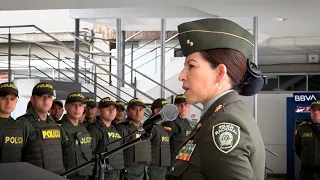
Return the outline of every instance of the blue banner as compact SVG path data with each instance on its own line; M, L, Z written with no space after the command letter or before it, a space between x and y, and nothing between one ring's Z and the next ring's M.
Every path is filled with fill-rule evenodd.
M296 108L294 109L295 113L309 113L310 111L310 106L313 101L320 100L320 93L316 93L307 92L303 93L293 93L294 107Z

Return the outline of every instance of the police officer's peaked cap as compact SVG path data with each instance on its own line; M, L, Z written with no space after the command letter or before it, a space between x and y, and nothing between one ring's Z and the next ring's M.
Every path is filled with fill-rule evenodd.
M17 87L12 83L10 82L4 82L6 83L1 83L0 86L0 95L1 97L5 97L10 94L13 94L17 96L19 95Z
M117 105L115 101L109 97L108 97L101 99L98 106L99 108L103 108L108 107L112 105L116 106L117 108Z
M94 98L90 97L86 98L85 97L85 102L86 106L95 107L97 106L97 103L96 103Z
M247 58L252 53L252 49L254 45L254 39L253 35L243 28L237 24L231 21L226 19L212 18L208 18L184 23L179 25L178 28L179 33L178 37L184 57L196 52L212 49L223 48L227 48L236 50L243 54Z
M167 104L169 103L165 100L167 99L159 98L157 99L152 103L151 108L152 111L157 108L161 108L166 104Z
M116 103L119 109L125 110L125 103L121 101L116 101Z
M48 94L53 96L54 94L53 88L52 84L46 82L43 82L36 84L33 89L32 94L32 96L36 95L39 96L43 95Z
M176 96L174 102L174 104L177 104L186 103L186 96L184 94L180 94Z
M137 98L135 98L133 99L128 102L127 109L130 108L137 106L143 106L145 108L146 107L144 103L141 99Z
M77 102L85 103L85 99L83 94L79 92L75 92L71 93L67 96L66 100L66 104Z
M318 108L320 108L320 100L312 102L311 107L311 109Z

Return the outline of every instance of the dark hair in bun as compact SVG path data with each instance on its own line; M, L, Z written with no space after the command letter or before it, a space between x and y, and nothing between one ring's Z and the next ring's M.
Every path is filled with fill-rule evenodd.
M247 61L243 54L236 50L228 48L219 48L215 49L205 50L200 52L203 58L209 62L214 69L220 64L224 64L226 66L228 75L232 81L232 86L234 90L238 91L240 95L247 96L251 96L259 92L262 88L264 84L264 79L261 72L254 63L251 63L248 59Z

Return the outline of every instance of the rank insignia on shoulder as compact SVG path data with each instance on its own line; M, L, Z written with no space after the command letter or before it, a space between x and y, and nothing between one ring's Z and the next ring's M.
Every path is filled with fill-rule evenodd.
M236 147L239 142L240 138L240 127L232 123L224 122L223 122L213 126L212 131L212 135L214 143L218 150L226 154L230 152Z
M165 131L170 132L172 131L172 128L167 126L163 126L163 129L164 127Z
M214 112L217 112L221 110L222 106L223 105L219 105L215 108Z

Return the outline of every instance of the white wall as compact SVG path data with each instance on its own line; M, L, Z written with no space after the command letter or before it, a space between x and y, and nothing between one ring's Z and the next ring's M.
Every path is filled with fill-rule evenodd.
M277 157L267 152L267 167L271 169L275 173L281 173L286 174L286 139L286 97L292 97L292 93L288 93L281 94L264 94L262 93L258 95L258 105L257 103L258 111L258 115L257 122L265 144L265 147L278 155ZM245 103L249 109L253 110L253 97L242 97L242 99Z

